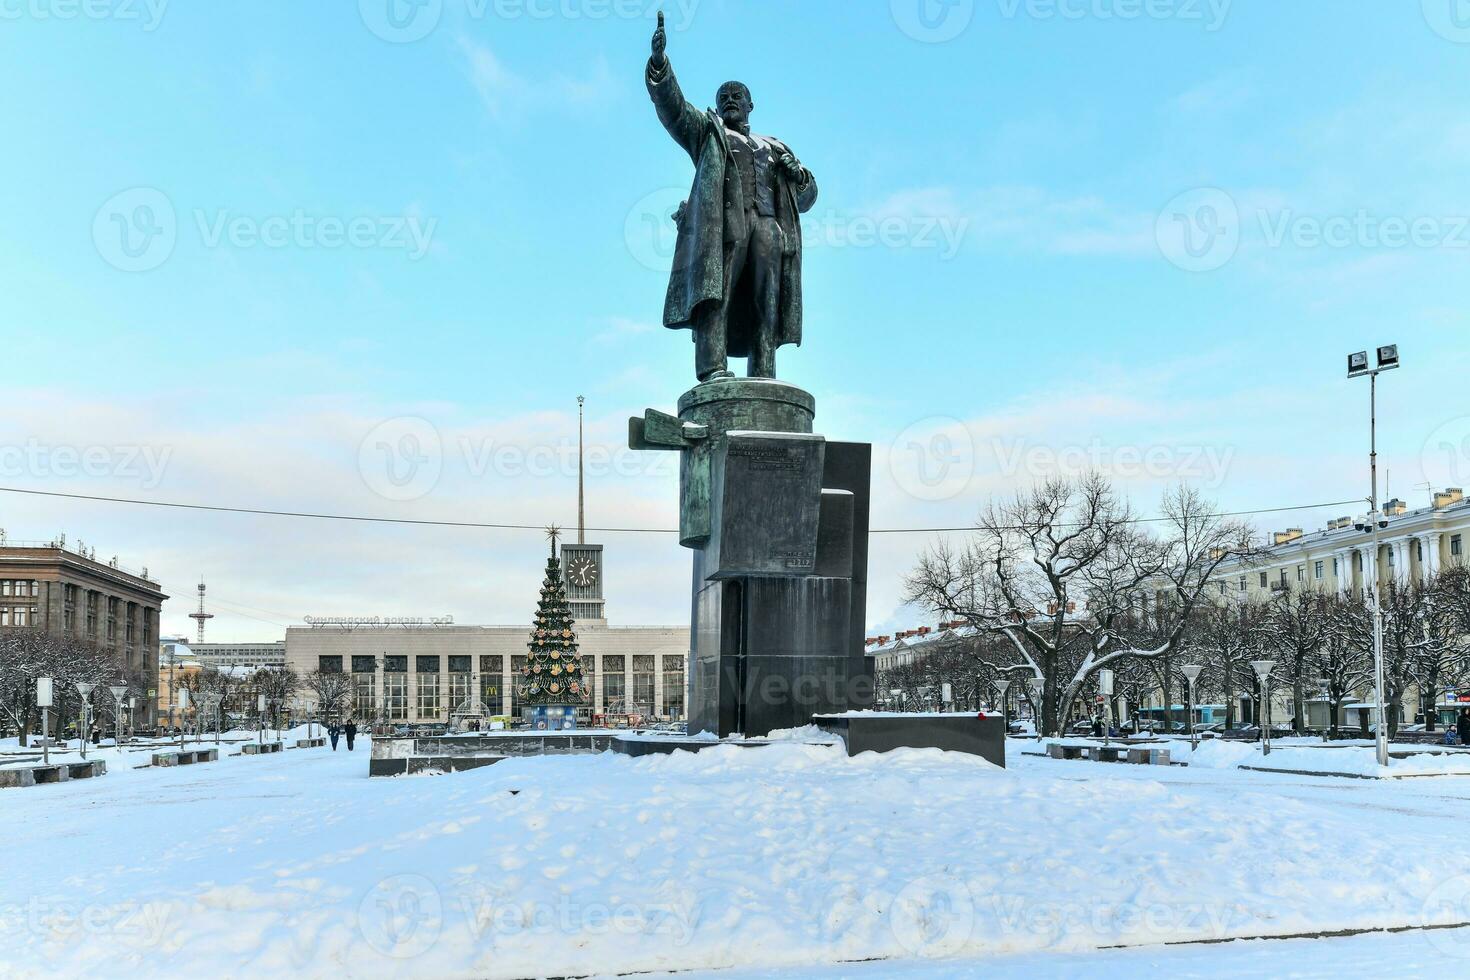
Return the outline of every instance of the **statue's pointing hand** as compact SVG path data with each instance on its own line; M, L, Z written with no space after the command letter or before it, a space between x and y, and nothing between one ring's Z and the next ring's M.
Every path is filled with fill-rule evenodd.
M663 11L658 11L657 16L657 26L652 38L652 61L655 66L662 67L666 60L666 34Z

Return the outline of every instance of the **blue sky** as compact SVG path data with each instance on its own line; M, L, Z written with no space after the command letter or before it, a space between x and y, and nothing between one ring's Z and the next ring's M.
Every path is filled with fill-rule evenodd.
M875 524L887 526L965 525L989 496L1095 461L1148 511L1169 483L1189 479L1229 509L1351 499L1365 492L1366 384L1342 378L1345 353L1389 341L1403 346L1405 369L1384 378L1382 444L1391 491L1423 504L1422 483L1470 482L1467 315L1470 14L1451 1L939 0L668 1L669 54L690 98L703 106L727 77L751 85L756 129L785 139L819 179L822 197L806 221L806 346L780 352L780 375L816 393L821 432L875 443ZM0 485L233 505L436 519L543 523L574 520L575 395L587 395L592 523L668 527L676 504L672 466L621 450L627 415L670 405L693 380L688 337L658 328L669 242L663 216L687 188L692 166L659 128L640 80L656 3L627 0L392 0L351 3L10 0L0 5L3 118L0 337L8 383L0 435ZM534 601L543 545L537 533L393 528L156 511L0 494L0 522L12 539L81 538L128 565L146 565L180 596L203 573L219 600L216 638L269 638L305 614L453 614L462 622L524 621ZM605 534L614 622L687 620L687 558L666 537ZM872 627L907 626L898 585L925 536L874 542ZM374 474L382 448L420 447L431 468L405 488ZM1344 507L1265 520L1316 527ZM185 630L188 600L169 603L165 628Z

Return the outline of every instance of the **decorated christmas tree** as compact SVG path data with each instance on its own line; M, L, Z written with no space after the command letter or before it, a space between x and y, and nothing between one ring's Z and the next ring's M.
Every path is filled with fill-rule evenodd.
M590 694L580 658L556 549L557 528L553 526L548 532L551 543L551 551L540 593L534 625L529 641L527 663L518 682L521 703L530 706L577 706L589 703Z

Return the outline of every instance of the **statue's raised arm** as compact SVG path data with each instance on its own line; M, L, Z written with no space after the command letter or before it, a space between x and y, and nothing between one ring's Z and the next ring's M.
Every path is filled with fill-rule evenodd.
M660 10L651 45L652 51L646 70L646 83L660 121L677 143L694 158L699 152L700 139L707 121L706 114L685 100L666 54L667 40L663 14Z

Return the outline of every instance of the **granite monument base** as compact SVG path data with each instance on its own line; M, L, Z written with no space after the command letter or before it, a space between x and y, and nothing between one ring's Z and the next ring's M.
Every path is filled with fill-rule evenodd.
M872 702L872 678L863 649L871 446L831 442L812 431L816 402L808 392L776 379L720 379L700 384L679 399L677 417L652 410L630 421L630 447L681 451L680 544L692 550L692 639L688 712L690 733L755 736L807 724L814 714L865 707Z

